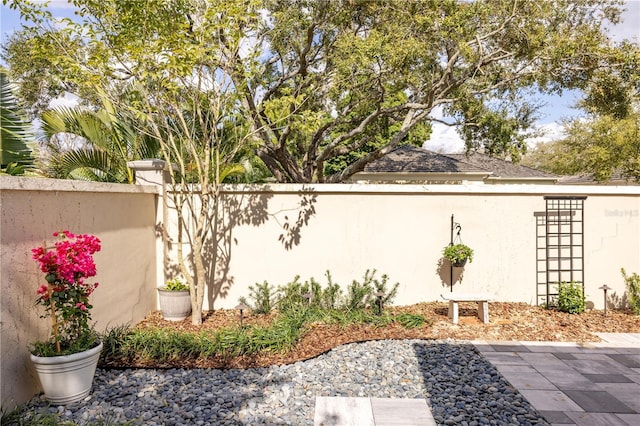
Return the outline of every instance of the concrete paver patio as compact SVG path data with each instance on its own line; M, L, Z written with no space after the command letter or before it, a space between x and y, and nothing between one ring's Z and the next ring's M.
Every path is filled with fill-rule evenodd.
M593 343L473 341L474 346L531 404L550 424L558 426L569 425L591 426L596 425L640 425L640 333L597 333L603 342ZM318 397L316 401L315 425L333 425L366 424L378 426L405 424L428 425L435 424L426 400L363 398L336 398Z
M640 425L640 334L599 333L603 342L586 344L541 342L495 342L477 341L473 344L523 396L553 425Z

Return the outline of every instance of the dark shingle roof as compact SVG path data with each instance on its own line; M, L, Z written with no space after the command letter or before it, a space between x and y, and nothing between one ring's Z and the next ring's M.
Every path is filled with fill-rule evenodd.
M412 146L401 146L380 158L366 165L364 171L369 172L389 173L390 172L421 172L426 173L430 172L434 173L475 172L486 172L486 170L480 168L459 160L424 149Z
M410 172L433 173L483 173L490 174L494 177L507 178L555 178L556 176L551 174L479 153L468 154L439 154L425 149L412 146L400 146L386 155L368 164L363 171L367 172L388 173L405 173Z
M556 176L545 172L497 158L478 153L470 154L446 154L447 156L473 164L486 170L492 171L494 176L504 178L555 178Z

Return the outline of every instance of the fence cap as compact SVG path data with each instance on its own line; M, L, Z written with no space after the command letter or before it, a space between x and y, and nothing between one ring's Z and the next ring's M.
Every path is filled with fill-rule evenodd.
M146 171L144 170L168 170L167 164L164 160L156 159L141 159L143 160L138 160L127 162L127 166L134 170ZM172 165L173 170L177 170L177 165Z

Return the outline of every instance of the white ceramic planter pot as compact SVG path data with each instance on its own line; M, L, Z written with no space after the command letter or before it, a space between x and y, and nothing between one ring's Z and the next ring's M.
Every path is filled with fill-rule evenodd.
M160 306L164 319L170 321L179 321L184 319L191 314L191 303L189 290L179 291L169 291L158 288Z
M70 355L47 357L41 357L31 354L31 360L36 370L46 398L54 404L66 404L84 399L90 392L100 354L103 347L102 341L98 346L86 351Z

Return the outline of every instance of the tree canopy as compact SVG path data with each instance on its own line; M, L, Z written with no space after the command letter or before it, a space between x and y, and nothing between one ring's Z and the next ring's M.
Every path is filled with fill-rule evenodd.
M622 118L609 114L591 116L585 119L577 119L566 123L564 127L565 137L561 139L539 145L522 159L524 163L536 168L561 175L592 174L594 180L600 182L607 181L617 174L624 178L635 181L640 183L640 112L637 107L629 112L626 117Z
M532 93L560 93L567 89L583 89L587 107L624 115L630 111L630 99L624 95L638 89L640 56L637 43L612 43L602 25L620 20L621 0L561 0L557 1L517 0L492 1L422 0L392 1L345 0L72 0L80 12L78 22L55 23L39 4L16 0L9 3L33 23L5 46L4 57L14 77L24 85L40 78L40 84L28 86L22 95L34 105L58 90L73 91L90 103L98 88L115 98L127 87L139 87L152 108L158 93L196 86L202 73L210 74L209 84L226 87L226 94L202 85L199 89L204 96L226 96L224 115L242 120L256 152L279 182L338 182L361 170L368 163L404 143L420 144L430 133L430 124L438 120L458 127L468 149L479 149L491 155L509 155L516 160L526 149L527 132L536 116L537 106L529 100ZM28 66L33 63L43 70L35 76ZM137 108L139 113L153 114L153 110Z

